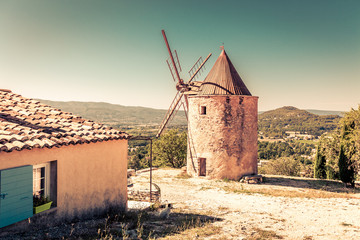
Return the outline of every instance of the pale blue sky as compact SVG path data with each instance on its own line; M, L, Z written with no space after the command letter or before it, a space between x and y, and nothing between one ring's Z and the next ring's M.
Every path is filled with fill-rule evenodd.
M219 47L223 42L230 58L252 94L259 97L259 110L268 110L287 105L305 109L316 109L348 111L352 107L357 107L360 101L360 0L286 0L184 1L163 1L57 0L0 0L0 88L6 88L27 97L54 100L101 101L124 105L168 108L176 90L165 61L168 55L160 30L165 29L172 48L177 50L183 69L182 76L187 79L186 73L199 56L206 57L211 51L213 55L207 66L208 71L220 53Z

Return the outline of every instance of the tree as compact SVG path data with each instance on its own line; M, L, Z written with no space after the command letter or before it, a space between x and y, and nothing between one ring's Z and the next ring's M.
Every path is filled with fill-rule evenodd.
M321 155L326 159L326 173L327 179L339 179L339 172L338 163L340 144L340 133L337 129L334 133L322 135L318 144L318 150Z
M324 156L320 153L320 149L318 147L317 153L315 159L314 172L314 176L315 178L326 179L326 161L325 156Z
M128 155L128 160L129 158L128 164L128 168L134 169L137 170L149 167L148 159L148 147L146 146L139 146L134 150L129 152Z
M344 148L344 152L349 161L349 164L353 167L355 172L360 169L360 104L357 110L351 109L351 111L346 113L343 118L340 122L341 133L340 134L342 144Z
M186 132L180 132L176 129L172 130L169 130L162 134L158 140L154 141L153 146L154 164L160 166L170 166L175 168L179 168L185 165L186 161L187 143L187 136Z
M351 163L345 154L344 148L343 145L341 145L340 150L338 164L339 168L339 172L340 180L346 184L348 184L349 183L353 188L354 186L355 182L355 170L353 165L351 165Z
M300 166L299 161L298 161L292 157L281 157L279 158L274 160L270 160L269 162L265 164L265 166L260 169L260 172L264 174L284 175L289 176L299 176L300 172Z
M339 173L340 179L346 184L350 184L353 188L355 185L356 172L359 170L360 162L360 118L360 105L358 110L351 109L351 111L346 113L344 117L340 122L341 131L340 134L340 149L338 165L339 167Z

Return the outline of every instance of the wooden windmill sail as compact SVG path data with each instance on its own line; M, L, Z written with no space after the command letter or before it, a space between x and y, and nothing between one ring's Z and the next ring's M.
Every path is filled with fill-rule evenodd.
M211 52L203 61L201 56L193 66L188 73L190 76L189 80L185 82L180 76L181 67L176 50L172 52L169 44L164 30L162 30L162 34L167 48L168 49L170 61L167 59L167 63L173 78L176 83L177 92L163 120L161 124L158 132L156 136L158 138L161 134L167 125L169 121L173 118L180 107L183 106L186 115L187 117L188 106L186 96L186 92L190 91L192 86L192 81L197 77L199 73L202 69L204 65L211 56Z

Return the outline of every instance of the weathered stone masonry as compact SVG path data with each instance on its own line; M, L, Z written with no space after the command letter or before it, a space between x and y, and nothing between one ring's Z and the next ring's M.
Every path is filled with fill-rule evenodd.
M188 174L195 176L199 176L200 158L205 158L206 166L206 176L213 178L225 178L237 180L246 175L253 174L257 174L257 105L258 97L242 95L194 95L188 97L189 108L188 139L188 146L187 169ZM203 112L205 106L206 111L205 115Z

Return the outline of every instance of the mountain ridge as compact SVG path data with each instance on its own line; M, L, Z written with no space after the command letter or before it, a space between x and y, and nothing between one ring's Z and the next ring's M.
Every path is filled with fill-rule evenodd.
M87 118L94 121L103 123L116 128L119 128L131 125L160 125L167 111L168 110L157 109L138 106L125 106L118 104L114 104L103 102L92 102L70 101L55 101L39 99L35 99L43 103L60 109L64 111L71 112L82 117ZM172 121L171 125L187 125L186 118L182 110L179 111Z
M167 110L158 109L139 106L127 106L102 102L61 101L56 101L36 99L43 103L80 116L98 122L100 122L115 128L125 128L129 126L137 126L139 127L144 125L159 126L165 115ZM335 129L337 122L340 117L336 115L320 115L312 113L306 110L302 110L291 106L284 107L259 113L259 130L269 136L284 136L285 131L294 131L309 132L309 134L320 135L321 133ZM180 110L169 124L173 126L183 126L187 125L186 115ZM330 112L325 110L313 110L313 112L321 113Z
M337 124L341 117L337 115L319 115L308 112L308 111L289 106L284 107L272 110L259 114L258 121L259 133L265 137L282 138L286 137L286 131L296 131L316 136L319 136L324 133L332 131L337 128Z

